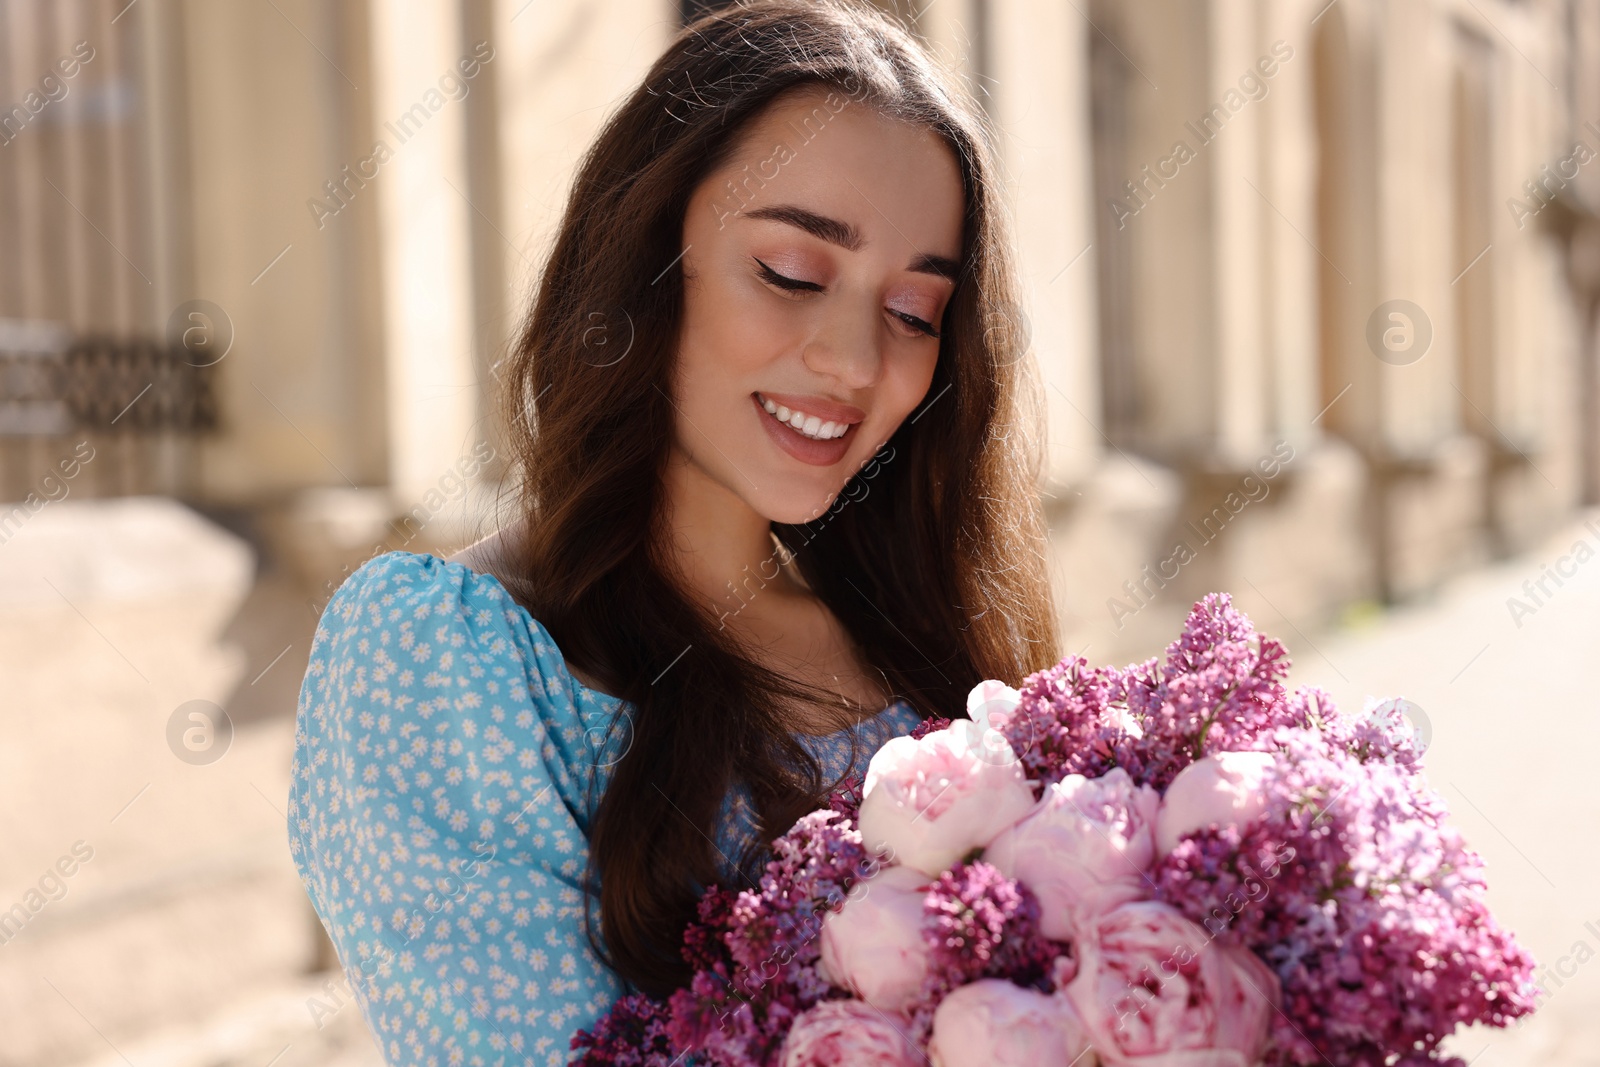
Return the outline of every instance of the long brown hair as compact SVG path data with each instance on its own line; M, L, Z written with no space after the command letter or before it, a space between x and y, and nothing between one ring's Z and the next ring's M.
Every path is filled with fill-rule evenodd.
M741 128L781 93L806 84L834 88L870 107L941 134L958 160L965 196L962 272L948 307L933 381L922 407L902 424L873 464L857 472L826 514L804 524L772 524L805 580L891 687L924 715L963 716L966 692L985 677L1016 681L1058 659L1056 624L1044 557L1045 532L1035 484L1039 469L1039 385L1029 363L987 126L970 99L903 28L861 0L758 0L701 17L680 32L635 92L611 115L579 167L565 215L503 376L522 531L492 566L505 585L554 638L565 658L623 700L625 750L600 798L590 834L589 882L598 892L602 954L631 986L659 996L687 980L677 945L701 887L721 881L713 839L724 792L738 780L750 788L765 845L805 812L821 805L831 784L785 726L781 701L838 702L835 694L811 689L762 669L710 608L688 593L668 557L662 483L675 428L671 383L683 296L679 257L686 206L696 186L734 151Z

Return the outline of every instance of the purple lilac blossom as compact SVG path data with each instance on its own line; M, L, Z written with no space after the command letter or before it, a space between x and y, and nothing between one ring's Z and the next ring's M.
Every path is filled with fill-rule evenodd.
M1475 1023L1502 1026L1534 1009L1533 960L1494 920L1487 907L1481 859L1447 822L1445 804L1422 780L1398 731L1336 722L1327 730L1282 728L1270 735L1280 755L1265 785L1268 813L1245 828L1211 829L1189 836L1151 872L1160 896L1220 939L1254 949L1279 976L1284 1012L1276 1021L1269 1064L1390 1063L1389 1057L1435 1057L1440 1041L1458 1027Z
M1072 954L1068 945L1046 939L1039 929L1039 903L1032 892L985 861L959 862L931 882L924 898L922 932L930 950L929 971L916 1004L910 1009L915 1037L924 1045L932 1016L945 995L960 986L985 977L1000 977L1043 992L1051 992L1050 976L1055 958Z
M580 1062L604 1063L624 1067L674 1067L673 1043L667 1035L668 1014L665 1005L642 994L629 994L618 1000L607 1014L596 1023L593 1031L580 1030L572 1039L571 1050L586 1050Z
M685 938L686 960L698 969L689 987L671 995L669 1033L678 1048L705 1054L706 1062L741 1067L773 1062L795 1017L825 997L838 995L818 973L819 937L824 914L841 906L852 884L873 872L878 862L863 846L852 814L830 808L808 814L773 844L774 857L767 865L758 891L716 891L717 905L709 911L702 906L700 928L691 927ZM847 795L838 793L835 800L849 808Z

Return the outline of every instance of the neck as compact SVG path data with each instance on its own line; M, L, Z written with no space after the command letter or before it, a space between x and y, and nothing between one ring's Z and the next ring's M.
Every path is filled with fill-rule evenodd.
M672 560L691 593L712 607L725 623L753 604L776 607L810 595L771 534L770 521L709 477L675 448L669 461L664 484Z

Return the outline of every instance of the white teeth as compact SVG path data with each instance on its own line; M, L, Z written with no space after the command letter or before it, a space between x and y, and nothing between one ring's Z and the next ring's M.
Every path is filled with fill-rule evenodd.
M806 427L799 431L810 437L821 440L828 440L842 436L849 428L848 424L836 424L831 422L822 424L819 428L814 431L810 429L810 419Z
M763 409L775 417L778 421L787 423L799 432L815 439L826 440L839 437L848 431L850 423L823 422L818 416L808 416L799 411L792 411L785 406L763 397L761 401Z

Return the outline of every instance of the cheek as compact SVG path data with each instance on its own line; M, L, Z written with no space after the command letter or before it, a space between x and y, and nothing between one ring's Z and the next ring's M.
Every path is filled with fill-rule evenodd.
M726 274L708 271L686 295L680 366L704 387L730 386L745 387L746 381L734 381L761 369L795 344L798 324L796 316L784 314L786 305Z
M927 353L904 350L886 353L884 374L876 390L872 413L860 428L848 461L849 469L854 470L865 464L914 416L920 422L937 418L948 397L935 401L934 392L930 388L938 357L937 346L931 344Z
M894 354L903 358L892 358L886 374L883 393L889 412L898 424L915 415L928 402L934 400L930 390L938 357L938 345L931 343L925 346L918 346L918 351Z

